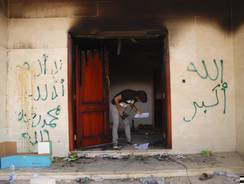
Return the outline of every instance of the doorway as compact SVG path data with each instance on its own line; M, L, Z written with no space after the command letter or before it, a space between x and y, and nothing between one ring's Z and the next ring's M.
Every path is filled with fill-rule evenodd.
M70 117L69 121L70 145L70 150L97 147L111 144L111 133L112 123L109 117L109 103L114 95L124 89L145 90L148 95L148 103L137 105L141 112L149 112L149 117L144 119L138 119L132 118L131 123L132 139L135 144L150 143L150 148L171 148L171 129L170 106L170 89L168 49L167 39L165 35L151 37L128 37L106 38L100 38L74 37L69 39L69 47L70 51L69 58L69 91L69 113ZM119 141L123 143L125 134L121 133Z

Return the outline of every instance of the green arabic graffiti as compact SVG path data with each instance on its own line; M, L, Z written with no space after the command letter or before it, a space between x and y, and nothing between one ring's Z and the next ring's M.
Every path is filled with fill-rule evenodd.
M31 92L26 91L26 95L31 98L26 98L26 100L33 101L31 103L39 101L57 100L58 97L64 97L65 93L64 88L64 79L57 75L62 71L63 66L63 62L61 59L50 62L49 56L47 54L43 54L36 62L25 62L21 65L16 66L17 70L27 71L35 71L35 73L31 73L36 80L48 77L52 77L53 80L51 80L47 83L42 84L35 87L34 86L35 92L31 91ZM35 112L29 113L29 114L25 112L25 109L20 110L18 114L18 121L29 125L33 128L39 128L39 131L33 129L34 133L31 134L27 131L22 133L21 136L28 141L31 145L35 145L39 140L43 141L45 139L50 140L49 132L46 128L55 128L60 117L61 113L61 105L56 105L55 107L50 109L44 114L39 114Z
M206 64L204 60L202 60L202 64L205 72L205 75L203 74L204 75L200 74L200 73L197 69L194 63L190 63L188 67L187 66L187 71L194 72L202 79L206 79L208 78L213 81L216 81L218 79L219 75L219 70L218 66L215 59L214 61L213 59L214 66L215 64L216 71L216 75L215 77L211 77L211 74L210 76L206 65Z
M51 100L55 100L59 95L64 96L64 79L61 79L59 83L53 84L51 90L50 87L48 87L48 84L44 84L44 88L42 85L42 89L39 85L36 87L36 92L35 96L31 93L27 96L32 97L33 97L33 100L36 101L46 101L49 97L49 92L51 91Z
M24 69L29 70L30 70L30 64L28 62L24 62L22 66L18 65L15 67L22 69L26 70Z
M46 141L50 141L50 137L49 132L47 129L45 129L38 131L34 131L34 138L31 138L33 137L29 134L31 133L25 132L21 134L22 138L23 138L29 142L30 144L34 146L35 145L38 143L38 138L39 136L37 135L40 135L40 137L39 141L41 142ZM44 136L44 132L45 134L47 136Z
M47 63L48 59L47 61L48 57L46 54L43 54L43 63L42 61L38 59L38 60L40 71L36 76L38 77L42 75L46 75L47 73Z
M44 119L44 124L43 122L42 128L46 126L51 126L49 127L55 128L56 126L56 125L55 121L59 119L59 116L61 112L61 107L59 104L57 107L52 109L47 112L48 116L51 117L51 120L47 121L48 120Z
M214 94L216 101L213 103L207 104L203 101L200 102L200 103L196 101L193 101L193 105L194 111L191 117L189 118L183 117L183 120L186 122L191 122L196 116L199 108L200 109L204 109L204 113L206 114L208 109L219 105L220 100L219 99L219 90L222 90L223 94L223 111L224 115L226 113L227 103L226 91L228 87L228 83L223 81L223 76L224 69L223 64L223 60L220 60L220 68L219 66L216 61L217 60L213 60L214 65L216 69L216 72L215 77L210 76L205 62L203 59L202 63L204 71L205 74L201 74L196 67L194 63L190 63L187 68L187 71L196 73L200 78L204 80L209 79L212 81L217 81L219 77L219 73L220 75L220 80L218 84L212 89L212 91Z
M58 121L61 113L61 107L59 104L57 107L53 108L48 111L47 110L46 116L44 116L40 114L39 115L36 113L35 112L31 113L31 117L27 117L29 116L24 112L23 108L18 114L18 121L23 121L25 123L31 122L33 128L37 127L39 126L43 128L47 126L48 127L55 128L57 125L56 121Z

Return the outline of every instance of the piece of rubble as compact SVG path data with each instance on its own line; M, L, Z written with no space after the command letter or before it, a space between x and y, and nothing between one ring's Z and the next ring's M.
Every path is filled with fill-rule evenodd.
M105 179L104 178L97 176L93 176L92 179L96 182L101 182Z
M139 181L141 184L165 184L165 179L163 178L147 177L149 178L140 178Z
M90 183L90 179L87 177L80 177L75 179L76 183L86 184Z

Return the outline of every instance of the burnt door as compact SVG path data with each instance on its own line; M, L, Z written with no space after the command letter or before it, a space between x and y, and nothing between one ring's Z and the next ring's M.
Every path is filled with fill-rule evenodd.
M101 52L101 50L84 50L78 46L75 47L76 79L76 132L77 136L76 139L78 148L83 148L106 143L109 142L109 115L108 92L108 83L106 79L108 78L108 63L105 50L103 47Z

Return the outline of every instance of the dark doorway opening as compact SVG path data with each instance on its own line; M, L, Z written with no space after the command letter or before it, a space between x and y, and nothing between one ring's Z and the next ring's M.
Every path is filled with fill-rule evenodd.
M167 105L163 102L165 95L166 84L163 80L163 75L165 75L163 68L164 63L163 59L164 53L164 37L151 38L130 38L111 40L107 45L109 51L110 81L110 99L119 92L125 89L144 90L148 95L148 102L145 104L140 103L136 104L141 112L149 112L149 118L141 119L134 118L131 120L132 136L133 143L140 144L149 143L149 148L165 148L167 145L167 132L166 111ZM123 131L123 124L121 124L121 139L119 142L125 143L123 146L126 147L126 141Z
M81 37L71 38L69 49L72 54L69 55L69 90L69 113L70 145L71 150L83 148L88 148L101 145L105 145L111 142L111 131L112 123L109 117L109 104L113 95L124 89L130 89L145 90L148 94L149 103L137 105L141 112L149 112L149 118L141 119L131 119L131 125L133 142L137 144L146 143L150 143L150 148L171 148L171 132L170 101L170 87L168 49L167 39L166 35L151 37L127 37L105 38L95 38ZM120 135L122 143L124 133Z

